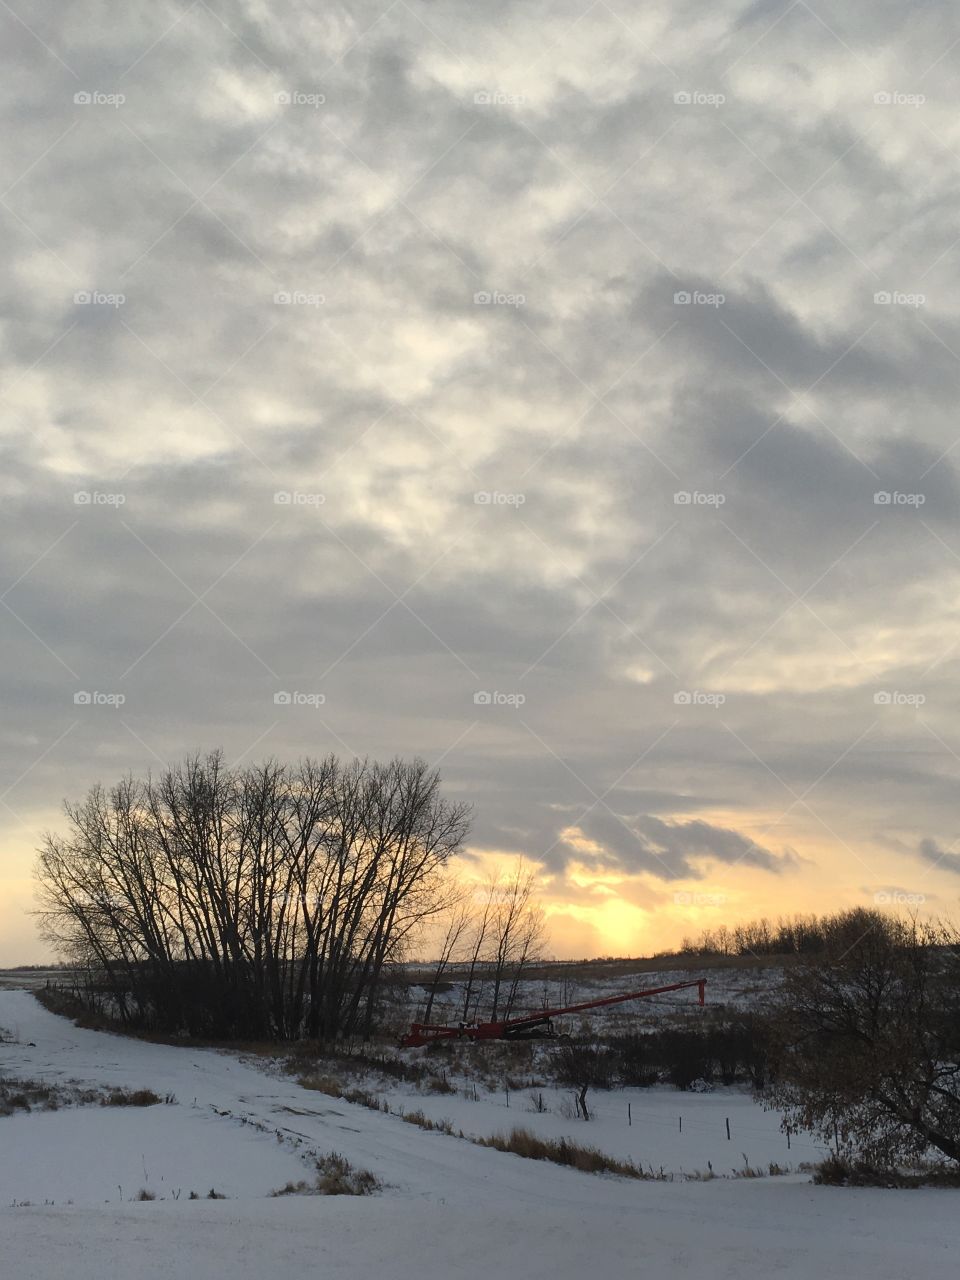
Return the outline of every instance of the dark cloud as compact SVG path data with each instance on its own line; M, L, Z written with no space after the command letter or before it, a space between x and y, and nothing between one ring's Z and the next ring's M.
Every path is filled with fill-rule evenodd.
M960 875L960 854L951 849L942 849L934 839L925 838L920 841L918 852L921 859L943 871Z
M621 819L609 812L591 815L582 825L583 833L602 847L605 853L596 859L602 864L608 859L614 865L631 872L643 871L665 880L701 879L709 872L711 863L732 866L740 865L777 874L800 865L798 857L790 849L777 854L732 829L719 827L699 819L677 822L668 822L648 814Z

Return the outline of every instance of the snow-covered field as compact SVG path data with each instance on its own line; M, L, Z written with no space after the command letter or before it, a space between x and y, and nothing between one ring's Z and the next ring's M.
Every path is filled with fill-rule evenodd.
M141 1109L89 1107L0 1118L0 1274L21 1280L191 1280L329 1277L442 1280L517 1273L560 1280L597 1273L607 1277L804 1277L842 1274L850 1280L924 1280L952 1273L960 1243L956 1194L944 1191L857 1191L814 1187L805 1176L708 1181L638 1182L588 1175L485 1149L310 1090L227 1054L141 1042L81 1029L44 1011L27 991L0 991L0 1024L14 1039L0 1045L0 1075L171 1093L178 1103ZM487 1133L519 1122L546 1135L570 1132L609 1151L669 1169L704 1169L709 1158L718 1174L741 1163L789 1162L777 1121L731 1090L693 1096L664 1089L619 1092L594 1098L597 1117L587 1127L558 1113L534 1114L525 1094L505 1099L424 1098L396 1088L390 1102L451 1118L467 1132ZM270 1190L307 1176L310 1157L335 1150L387 1184L375 1197L269 1197ZM814 1157L793 1141L789 1163ZM187 1199L191 1190L204 1197L212 1186L227 1200ZM154 1202L134 1201L141 1188L156 1194ZM732 1141L725 1140L725 1117L731 1117ZM628 1099L635 1123L625 1125Z

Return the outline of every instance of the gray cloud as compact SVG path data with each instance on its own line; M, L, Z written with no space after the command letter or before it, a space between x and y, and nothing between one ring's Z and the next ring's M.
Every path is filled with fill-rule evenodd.
M230 754L415 753L439 760L451 792L476 803L475 853L524 852L564 881L573 852L560 833L579 825L606 864L635 876L634 899L717 864L743 875L738 911L766 910L790 871L791 903L831 905L856 882L899 883L919 849L949 846L956 778L958 503L955 386L960 346L951 143L956 52L943 53L943 12L908 21L896 6L848 6L842 14L754 6L588 9L577 4L337 6L169 3L113 13L40 1L18 20L0 11L3 183L0 291L0 701L0 814L8 852L0 873L19 897L37 831L92 782L222 742ZM321 707L275 705L279 689L324 693ZM75 705L77 690L124 693L122 707ZM474 703L477 690L524 696L522 705ZM122 305L74 302L82 291L125 295ZM922 105L873 102L878 92L924 95ZM123 104L73 102L77 92L125 95ZM0 913L0 927L24 947L25 926ZM674 303L676 293L723 295L723 303ZM949 885L949 859L929 872Z

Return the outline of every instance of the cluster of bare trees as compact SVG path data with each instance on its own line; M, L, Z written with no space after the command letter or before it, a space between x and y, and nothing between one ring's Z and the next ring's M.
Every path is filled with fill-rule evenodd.
M68 834L47 836L38 861L42 930L63 957L85 970L88 991L107 995L112 1010L124 1022L175 1032L226 1037L328 1038L372 1029L384 967L402 957L406 942L449 903L445 865L460 848L468 827L468 810L441 798L438 775L421 761L341 764L335 757L288 766L271 761L254 767L229 768L216 752L142 781L128 777L109 790L96 786L81 805L67 805Z
M480 1018L508 1018L516 1011L522 981L530 965L539 958L545 935L545 915L535 896L535 873L519 859L511 873L497 873L480 886L464 885L446 913L446 927L439 949L439 956L428 992L423 1020L429 1023L444 977L455 972L463 985L454 1010L447 1011L465 1024Z

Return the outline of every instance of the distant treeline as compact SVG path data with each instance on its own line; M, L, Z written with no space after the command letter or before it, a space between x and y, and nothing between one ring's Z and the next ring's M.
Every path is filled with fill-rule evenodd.
M781 917L774 923L765 918L729 927L724 925L704 930L695 938L684 938L675 954L697 956L761 956L817 954L825 950L829 922L833 917L799 914L789 917Z

